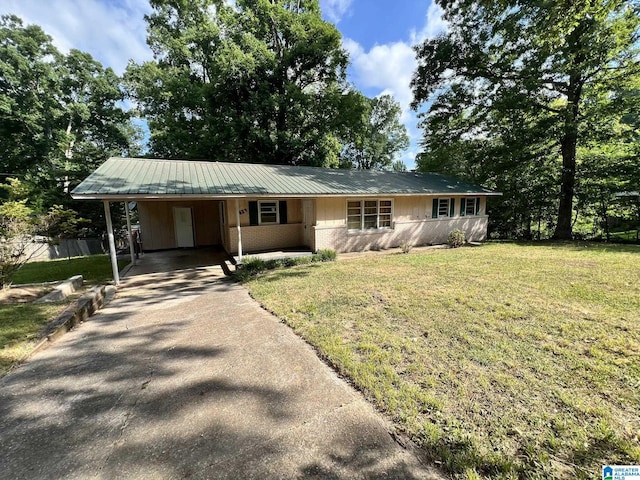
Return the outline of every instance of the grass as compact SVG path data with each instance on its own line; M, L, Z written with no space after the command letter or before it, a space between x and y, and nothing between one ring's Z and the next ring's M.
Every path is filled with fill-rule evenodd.
M12 366L32 351L39 339L39 335L45 325L51 321L62 312L69 302L51 304L18 303L10 304L0 304L0 376L4 375ZM23 284L61 281L78 274L83 274L85 284L91 285L108 282L112 280L111 264L108 255L94 255L85 257L38 262L32 262L25 265L18 271L13 280L13 284ZM119 268L123 268L128 262L124 260L119 260Z
M64 310L66 303L44 304L22 303L24 304L0 305L0 376L4 375L12 366L32 351L39 339L39 333L44 326Z
M110 259L108 255L91 255L93 256L75 257L68 259L64 259L27 263L17 272L13 280L13 284L20 284L39 283L64 280L70 277L78 274L82 274L84 278L84 282L90 284L96 284L108 282L112 280L112 273ZM128 260L119 260L118 263L120 270L128 264Z
M598 478L602 464L640 464L640 247L599 244L490 244L477 248L434 250L409 254L369 256L335 263L307 265L267 272L245 283L254 297L317 348L320 354L353 383L453 477L471 479L585 479Z
M612 232L611 235L612 239L616 240L629 241L629 242L636 241L638 238L638 230L627 230L629 231L619 232Z

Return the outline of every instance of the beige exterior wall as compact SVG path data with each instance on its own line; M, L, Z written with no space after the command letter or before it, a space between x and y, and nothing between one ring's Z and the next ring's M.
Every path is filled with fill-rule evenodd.
M297 247L302 246L303 225L299 223L297 224L263 225L264 226L241 226L242 243L243 253L247 253ZM229 232L230 244L227 248L227 251L232 254L238 254L238 240L236 227L230 227Z
M446 243L449 232L457 228L463 230L470 241L481 241L486 239L488 218L484 213L486 209L486 198L481 197L480 216L460 216L460 197L446 197L456 199L454 216L441 219L432 219L432 202L435 197L429 196L414 197L404 196L400 197L378 197L393 200L393 228L373 231L348 232L346 225L347 198L317 198L316 203L317 216L314 228L315 250L330 248L340 252L358 251L398 247L406 242L412 245L441 244Z
M315 251L328 247L339 252L357 251L398 247L404 243L419 245L446 243L449 232L457 227L465 232L468 240L477 241L485 240L487 234L486 197L481 197L480 216L460 216L460 197L447 197L456 199L454 218L432 219L432 208L433 196L386 196L379 199L391 199L393 203L392 228L377 231L349 232L346 225L347 197L323 197L307 200L311 219L305 226L302 199L287 199L287 224L250 226L249 201L255 201L261 198L238 199L242 236L243 252L255 252L275 249L296 247L305 245ZM143 235L143 247L148 250L176 248L173 215L173 207L192 207L196 246L222 244L229 253L238 254L238 235L236 223L236 199L220 201L155 201L139 202L138 207ZM221 224L219 204L223 204L225 224ZM310 232L306 241L305 229Z
M261 200L260 198L238 199L238 210L240 214L240 221L243 253L254 252L284 248L289 248L302 246L304 241L303 230L302 199L287 199L287 224L250 226L249 202ZM226 216L228 223L225 227L226 236L225 249L232 254L238 254L238 240L236 206L236 199L225 200ZM285 199L272 199L278 201Z
M176 241L173 214L173 207L187 207L192 209L194 229L194 241L196 246L216 245L222 243L221 234L218 201L147 201L138 203L138 209L142 233L143 246L144 250L156 250L176 248Z

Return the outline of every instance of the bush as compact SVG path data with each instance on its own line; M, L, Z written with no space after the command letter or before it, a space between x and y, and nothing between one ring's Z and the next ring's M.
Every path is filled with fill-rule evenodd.
M407 254L412 250L413 246L409 241L404 241L400 246L402 253Z
M242 282L264 271L279 268L284 268L311 263L316 262L321 262L334 261L337 256L336 252L330 249L323 249L310 256L293 257L280 259L263 260L256 257L246 257L244 261L235 272L235 278Z
M337 256L337 253L333 250L329 249L322 249L317 252L313 257L317 258L313 261L327 262L325 261L332 261L336 260Z
M451 248L457 248L465 244L465 235L463 231L459 229L455 229L449 233L447 243Z

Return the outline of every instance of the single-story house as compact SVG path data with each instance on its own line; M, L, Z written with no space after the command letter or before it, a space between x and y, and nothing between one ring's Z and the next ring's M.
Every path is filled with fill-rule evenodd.
M110 230L109 202L123 202L128 215L128 202L136 201L145 250L221 245L227 252L241 257L243 253L295 247L306 247L314 251L327 248L342 252L395 247L405 244L418 245L445 243L450 230L462 229L469 240L480 241L487 237L486 200L500 193L438 174L379 171L345 170L312 167L134 158L110 158L72 191L73 199L103 200Z

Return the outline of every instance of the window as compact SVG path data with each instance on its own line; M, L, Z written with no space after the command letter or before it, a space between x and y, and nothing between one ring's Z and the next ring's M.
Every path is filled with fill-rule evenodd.
M248 201L250 225L253 226L264 225L287 224L287 200L266 200L264 201Z
M258 201L259 213L259 225L270 224L275 224L279 223L279 216L278 201Z
M434 198L432 206L432 218L451 217L455 215L455 198Z
M359 200L357 201L347 201L347 226L349 230L362 230L385 229L390 229L392 225L392 200Z
M472 216L479 215L480 211L480 197L476 197L474 198L462 198L461 201L460 216Z

